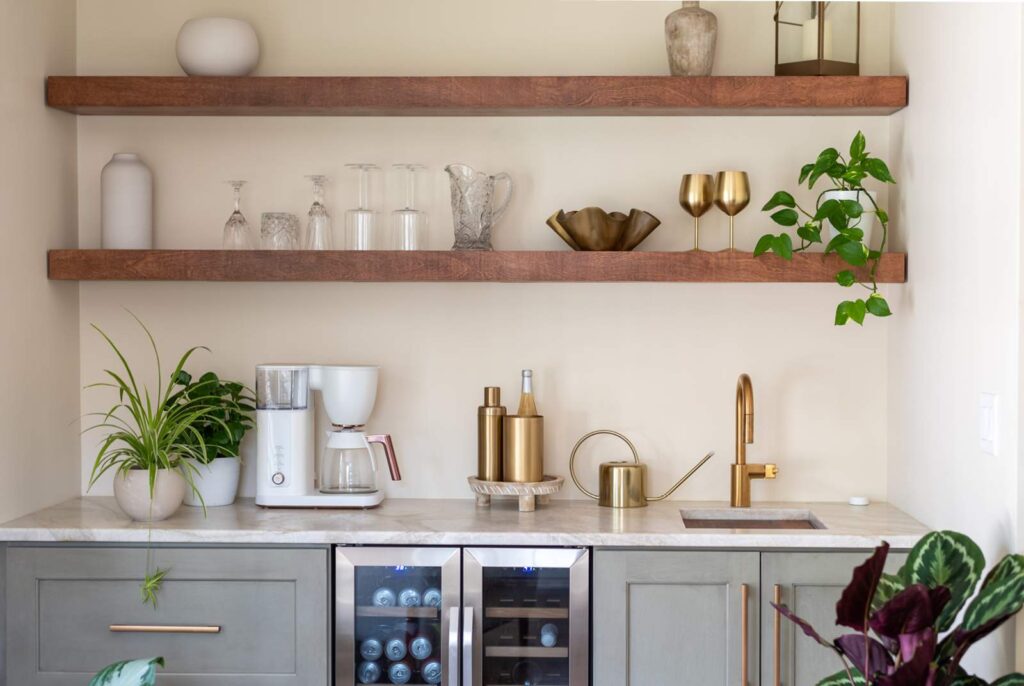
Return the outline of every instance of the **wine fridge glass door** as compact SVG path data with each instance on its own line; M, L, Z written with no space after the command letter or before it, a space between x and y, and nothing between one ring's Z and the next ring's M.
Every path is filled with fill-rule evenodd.
M460 556L458 548L338 548L336 553L335 624L335 683L339 686L362 684L458 684L457 640L452 663L449 634L453 616L457 632L460 588Z
M473 548L464 550L464 606L473 613L471 661L462 660L464 665L471 664L472 675L463 673L464 684L475 686L499 686L507 684L547 684L563 686L586 686L589 682L589 552L582 549L523 549Z

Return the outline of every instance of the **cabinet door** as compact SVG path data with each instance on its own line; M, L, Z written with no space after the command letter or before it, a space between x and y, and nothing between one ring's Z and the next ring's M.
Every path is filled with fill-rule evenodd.
M746 670L746 684L758 683L758 601L759 553L753 552L598 551L594 556L593 619L593 686L643 686L684 683L705 686L736 686L743 683Z
M324 686L328 683L329 597L329 561L327 549L155 548L153 553L155 564L169 570L159 591L157 608L142 603L138 589L147 562L144 548L10 546L7 552L7 624L19 630L10 632L7 643L9 684L41 686L81 686L100 668L119 660L163 656L167 666L160 671L159 683L165 686Z
M761 644L764 648L761 683L765 686L814 686L823 678L839 671L842 666L836 655L805 636L790 622L776 613L769 603L775 601L785 604L814 626L825 639L829 640L850 630L835 626L835 605L852 576L853 569L864 562L870 551L851 553L821 552L768 553L762 554L762 623ZM886 572L894 573L907 558L904 553L889 553Z

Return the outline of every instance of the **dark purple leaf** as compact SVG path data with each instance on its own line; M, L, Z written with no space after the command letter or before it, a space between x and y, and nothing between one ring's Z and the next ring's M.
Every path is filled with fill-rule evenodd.
M809 637L813 639L820 644L833 649L833 645L822 638L811 625L791 611L786 605L771 603L772 607L778 612L798 626Z
M951 592L945 587L941 586L931 590L922 584L914 584L899 592L870 617L870 627L878 635L896 640L901 634L914 634L934 625L944 606L949 602Z
M836 606L836 624L848 627L864 633L868 628L868 618L873 598L884 568L889 547L888 543L883 542L863 564L855 568L850 583L844 590Z
M882 675L875 681L875 686L921 686L936 682L936 676L933 672L931 663L935 650L935 633L931 628L924 631L925 636L910 660L905 662L890 675Z
M835 644L842 654L849 658L855 667L870 680L878 673L887 674L892 666L893 662L889 654L881 643L864 634L846 634L836 639Z
M961 653L965 652L969 646L987 636L1013 616L1012 614L1007 614L996 618L981 626L975 629L967 631L958 628L952 632L951 636L954 643L960 650Z
M902 661L910 661L915 654L917 650L922 644L926 643L929 637L934 635L934 631L929 627L918 632L901 634L898 639L900 656Z

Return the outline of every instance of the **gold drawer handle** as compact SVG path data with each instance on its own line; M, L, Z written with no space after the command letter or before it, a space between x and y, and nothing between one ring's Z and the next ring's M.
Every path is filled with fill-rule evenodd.
M776 610L773 614L773 680L774 686L781 686L781 614ZM781 605L782 601L782 586L776 583L773 588L773 602L777 605Z
M740 584L741 606L741 686L747 686L749 677L748 653L749 649L748 643L749 621L748 613L749 593L749 587L747 583Z
M220 626L195 626L173 625L110 625L108 631L118 633L173 633L196 634L218 634L222 631Z

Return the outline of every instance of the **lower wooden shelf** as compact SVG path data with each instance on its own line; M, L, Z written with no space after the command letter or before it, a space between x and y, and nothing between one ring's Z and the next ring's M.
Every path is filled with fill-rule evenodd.
M185 250L51 250L48 254L48 278L55 280L104 281L226 281L239 282L280 281L314 282L636 282L832 282L837 271L845 268L838 256L804 252L787 261L772 255L755 257L750 253L736 251L642 252L506 251L483 252L469 251L259 251ZM906 281L906 253L883 254L877 275L880 283L901 283Z

